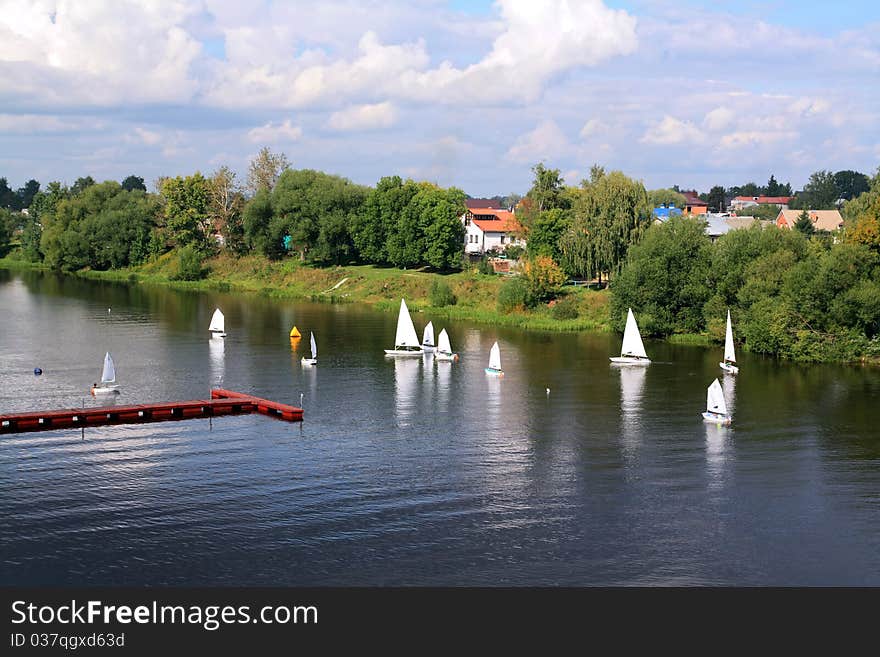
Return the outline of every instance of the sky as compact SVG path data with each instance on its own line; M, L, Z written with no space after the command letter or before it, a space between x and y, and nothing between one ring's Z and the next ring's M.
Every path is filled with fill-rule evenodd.
M31 179L72 183L79 176L120 180L131 174L143 177L150 188L158 176L208 173L226 164L245 179L248 163L263 145L286 154L293 167L318 169L369 185L389 174L460 188L473 197L527 192L535 162L561 171L567 184L578 184L595 162L642 180L648 188L675 186L707 192L710 186L766 182L771 175L800 189L814 170L853 169L872 174L880 164L880 2L846 2L646 0L288 0L0 0L0 173L14 188Z

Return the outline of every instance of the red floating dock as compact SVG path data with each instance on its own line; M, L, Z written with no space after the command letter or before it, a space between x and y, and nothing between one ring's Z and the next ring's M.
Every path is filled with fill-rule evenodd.
M120 424L134 424L241 414L258 413L287 421L303 421L303 409L244 394L221 389L211 389L211 400L199 400L120 406L113 406L43 411L0 415L0 434Z

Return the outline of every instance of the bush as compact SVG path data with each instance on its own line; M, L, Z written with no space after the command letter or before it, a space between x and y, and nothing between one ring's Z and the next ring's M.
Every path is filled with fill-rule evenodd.
M507 313L516 310L522 310L531 305L531 299L526 281L519 277L514 277L504 283L499 291L497 305L499 311Z
M480 261L477 266L477 269L479 273L487 275L493 275L495 272L493 267L488 258L484 257Z
M203 260L201 255L197 249L189 245L179 249L178 256L178 271L173 277L174 280L190 281L200 280L204 275L204 271L202 265Z
M457 300L450 287L446 282L439 280L434 280L431 285L429 292L429 299L432 306L439 308L456 304Z
M508 259L515 260L519 260L525 252L525 248L521 246L517 245L513 245L506 248L505 254Z
M551 312L552 317L557 320L569 320L578 318L579 312L576 303L574 299L565 299L558 302L552 307Z
M529 293L529 297L535 301L546 301L555 297L559 292L567 277L558 265L549 256L538 256L525 263L524 274Z

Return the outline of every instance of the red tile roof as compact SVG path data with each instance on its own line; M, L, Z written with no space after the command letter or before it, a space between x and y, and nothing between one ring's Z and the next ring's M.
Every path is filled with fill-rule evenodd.
M515 217L514 213L504 210L491 210L491 215L489 210L481 210L475 213L473 224L480 228L483 232L516 232L521 231L522 227Z

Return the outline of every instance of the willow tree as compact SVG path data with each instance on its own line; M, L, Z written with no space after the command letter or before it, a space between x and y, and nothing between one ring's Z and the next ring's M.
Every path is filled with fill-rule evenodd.
M581 188L572 191L572 219L570 225L559 241L563 266L569 274L592 278L597 276L601 282L603 274L613 274L619 271L625 260L629 247L638 241L651 224L651 207L646 189L642 183L629 178L618 170L583 182Z

